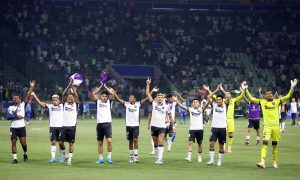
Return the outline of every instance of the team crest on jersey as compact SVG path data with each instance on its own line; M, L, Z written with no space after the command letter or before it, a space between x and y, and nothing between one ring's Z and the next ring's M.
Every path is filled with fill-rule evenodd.
M137 108L136 104L135 106L134 104L134 108Z
M272 102L272 105L275 105L275 102Z

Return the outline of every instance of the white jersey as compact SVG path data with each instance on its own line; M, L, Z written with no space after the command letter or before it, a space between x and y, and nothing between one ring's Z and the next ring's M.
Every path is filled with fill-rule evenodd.
M77 104L75 102L72 104L70 104L66 102L64 105L63 117L63 121L62 125L65 126L76 126L77 122Z
M125 102L124 105L126 108L126 126L139 126L139 112L141 104L140 102L135 102L135 104L130 104L130 102Z
M97 101L97 123L103 123L112 122L111 111L111 102L109 98L107 101L108 102L102 102L99 98Z
M53 127L62 127L63 123L64 113L63 109L63 104L59 104L58 106L54 106L53 104L46 104L46 108L47 107L49 111L50 125L48 126Z
M25 114L25 103L23 102L18 106L14 106L16 105L9 106L8 111L9 113L13 114L14 112L18 113L16 114L22 117L21 119L13 120L11 122L11 126L9 127L14 128L19 128L27 126L25 124L24 118Z
M163 103L160 105L158 105L154 100L152 103L152 113L151 122L151 126L162 128L166 128L166 116L171 113L168 106L164 103Z
M297 102L292 102L290 103L291 109L291 113L297 113Z
M225 103L224 103L220 106L218 106L216 102L213 102L212 107L213 112L212 121L212 128L226 128L227 126L227 113L226 115L227 107Z
M175 122L175 115L177 102L173 101L175 102L170 103L166 101L167 106L168 105L170 112L171 110L171 115L174 122Z
M194 109L193 107L189 107L190 117L190 130L203 130L203 112L202 107L197 108L199 109Z

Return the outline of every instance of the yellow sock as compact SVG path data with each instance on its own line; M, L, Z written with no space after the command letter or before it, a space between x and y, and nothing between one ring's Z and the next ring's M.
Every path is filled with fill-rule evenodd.
M278 156L278 150L277 145L273 145L273 152L272 150L273 158L273 162L272 160L273 164L277 164Z
M261 162L264 163L265 163L266 156L267 154L267 145L264 145L263 143L261 150Z
M232 138L228 138L228 146L232 146L233 142L233 136Z

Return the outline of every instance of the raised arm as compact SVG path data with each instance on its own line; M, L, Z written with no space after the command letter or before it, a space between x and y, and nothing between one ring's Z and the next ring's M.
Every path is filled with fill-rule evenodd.
M28 102L30 98L31 93L32 93L36 83L35 80L31 80L33 81L30 81L30 87L28 92L24 101L25 103L29 103Z
M209 97L206 103L205 103L202 109L204 112L208 106L212 101L211 97L210 99Z
M119 98L119 97L115 91L112 92L114 92L114 96L119 103L124 104L125 102L123 99Z
M72 85L72 89L74 97L75 102L78 104L79 103L79 99L77 91L74 85Z
M148 98L149 103L150 102L153 102L153 99L150 93L150 86L149 88L151 81L151 80L148 76L148 79L146 81L146 94Z
M97 101L98 100L98 96L97 95L102 87L103 85L102 83L100 87L96 87L92 93L92 99L93 101Z
M214 92L212 92L208 90L208 92L210 92L209 96L208 94L208 99L212 98L215 94L216 93L220 90L220 86L219 84Z
M176 101L178 105L179 106L183 109L187 111L189 111L189 108L188 107L183 105L180 101L176 100L178 101Z
M236 97L236 101L240 101L244 96L245 95L245 91L241 88L240 87L241 93L240 95Z
M62 96L62 100L63 104L66 102L67 98L67 94L68 90L72 84L74 82L72 81L74 80L70 79L69 83L65 90L63 91Z
M46 108L46 106L47 108L46 103L42 102L36 95L33 91L31 95L33 95L37 103L41 105L42 107Z
M213 93L210 89L208 85L203 85L203 89L207 91L208 91L209 94L212 94ZM212 100L216 100L216 96L214 93L212 96Z
M229 92L226 92L225 95L225 102L223 102L227 105L229 105L230 100L231 98L231 96Z
M258 90L259 96L259 98L262 99L263 98L262 93L262 88L260 86Z
M181 102L185 102L187 100L185 99L176 91L174 91L174 94L179 98Z
M259 99L252 97L248 89L246 91L246 96L250 102L252 102L256 104L259 104Z
M296 87L297 83L297 79L293 79L295 80L291 80L291 87L287 95L281 98L280 100L281 102L285 102L292 97L293 91L294 93L294 88Z
M150 128L151 120L152 116L152 112L151 111L148 115L148 127L147 125L149 131Z
M104 87L109 93L112 97L109 99L114 99L114 92L113 88L105 86L107 85L105 84L104 83Z

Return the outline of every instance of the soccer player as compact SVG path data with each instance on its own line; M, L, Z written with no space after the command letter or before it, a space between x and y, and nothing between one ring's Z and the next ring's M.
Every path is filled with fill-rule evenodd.
M110 165L111 164L113 163L112 156L112 129L111 125L112 121L111 112L111 101L114 97L113 89L109 88L104 84L101 84L101 86L97 88L93 91L93 100L96 102L97 106L97 125L96 129L97 133L98 149L99 159L95 162L98 164L103 164L104 162L103 149L103 143L104 137L106 138L107 146L107 161ZM98 98L98 94L103 85L106 90L101 92L99 97ZM110 98L109 95L113 95Z
M129 101L127 102L120 98L114 90L114 96L118 102L124 105L126 109L126 119L125 117L126 127L127 139L129 142L129 152L130 156L129 161L131 163L135 163L139 162L138 157L138 141L139 131L140 121L139 112L141 105L142 105L148 100L148 96L140 101L137 101L135 96L134 95L130 95L129 97ZM156 91L156 89L154 89L150 92Z
M150 92L149 88L151 81L152 80L148 78L146 82L147 84L146 89L146 93L148 97L149 102L152 102L152 114L150 122L151 128L151 133L154 143L155 153L156 159L155 164L163 165L163 161L162 160L163 156L164 146L163 148L165 134L166 130L166 126L172 123L172 127L174 127L173 121L170 109L169 108L165 103L164 105L164 95L160 93L157 94L155 99L152 98ZM166 123L167 120L167 124Z
M260 107L259 105L252 102L249 102L249 101L246 97L244 98L248 103L248 127L247 132L245 144L249 146L251 133L252 128L254 128L256 131L256 144L257 146L260 142Z
M189 133L188 154L186 158L185 159L190 162L192 161L192 148L194 142L195 144L195 139L197 140L198 148L198 162L202 162L202 151L203 131L203 113L208 105L211 101L210 98L203 106L198 98L192 100L192 107L189 107L185 106L178 101L177 102L178 105L182 108L190 113L190 124Z
M298 114L298 126L300 126L300 98L298 98L298 104L297 108Z
M19 138L24 154L23 153L24 162L28 161L27 149L26 136L26 126L24 118L25 114L25 107L26 103L28 103L31 93L33 90L35 85L35 81L34 80L30 82L30 87L26 97L24 101L22 103L20 98L18 95L14 95L13 98L13 105L9 106L7 112L7 120L11 120L10 128L11 144L12 155L13 161L12 159L12 164L14 164L18 163L17 154L17 148L16 143L17 145L17 139Z
M75 139L76 134L77 116L79 99L78 96L75 86L71 84L73 84L73 80L71 78L68 85L62 94L63 110L63 117L62 128L59 137L59 144L61 151L63 155L63 159L62 159L61 163L64 163L67 158L67 165L71 166L72 164L73 155ZM66 153L66 149L64 143L64 142L68 142L69 144L69 153L67 157ZM69 91L69 89L72 85L71 91Z
M295 80L291 80L291 87L288 94L287 95L283 97L275 100L271 90L267 90L266 93L265 99L258 99L251 96L250 91L246 90L246 95L248 99L252 102L260 105L262 110L264 120L263 133L263 144L261 150L261 162L257 163L256 166L260 168L265 168L265 161L267 152L267 148L269 140L272 139L272 143L273 149L272 153L273 155L273 168L278 168L277 162L278 156L278 149L277 144L280 139L279 120L279 105L284 102L291 98L292 95L297 83L297 82L296 78ZM247 87L246 82L243 82L245 89L247 89Z
M52 95L52 103L50 104L43 102L38 98L34 92L32 94L39 105L40 105L45 108L48 108L49 112L49 122L50 120L49 127L50 136L51 146L51 159L47 162L50 163L55 163L56 161L56 146L57 142L59 139L59 135L61 131L62 127L64 114L63 113L63 108L64 110L63 104L60 103L59 96L56 94ZM60 156L60 162L62 162L62 156ZM61 150L60 151L60 155L62 155Z
M297 109L297 103L295 98L292 98L292 102L290 104L290 108L292 119L292 126L296 126L296 122L294 121L296 121Z
M215 144L218 139L219 147L219 156L217 164L217 166L221 166L222 162L223 155L225 151L224 149L224 145L226 142L226 132L227 122L226 117L227 107L229 103L230 97L230 96L227 92L225 101L223 100L224 98L221 94L217 95L215 100L213 101L212 106L213 115L212 118L212 126L210 140L210 149L209 147L210 161L206 164L209 165L214 165L214 156ZM216 90L210 94L209 93L208 99L212 98L213 95L219 91L220 91L221 84L219 84Z
M172 116L173 123L169 124L171 125L166 128L166 137L167 145L167 149L170 153L172 145L176 137L176 126L175 115L177 102L173 99L175 99L175 96L172 94L168 94L170 95L167 95L165 102L168 106L171 112L171 116ZM167 135L169 134L169 139L167 139ZM174 128L173 126L174 124Z

